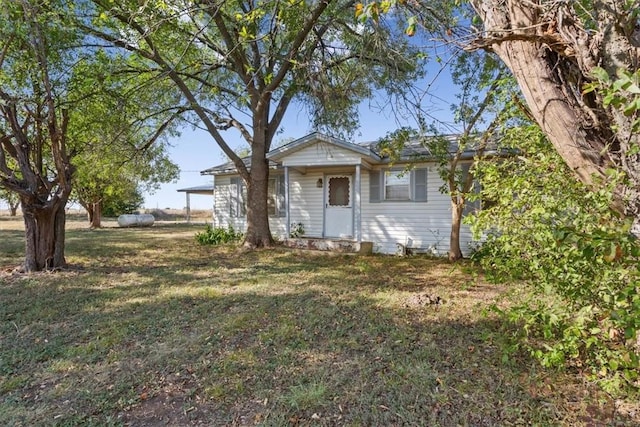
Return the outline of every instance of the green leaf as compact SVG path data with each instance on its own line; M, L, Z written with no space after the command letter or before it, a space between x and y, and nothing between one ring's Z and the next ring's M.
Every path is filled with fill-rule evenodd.
M599 80L604 83L608 83L610 82L610 78L607 72L603 68L599 67L595 67L592 71L592 75L598 80Z

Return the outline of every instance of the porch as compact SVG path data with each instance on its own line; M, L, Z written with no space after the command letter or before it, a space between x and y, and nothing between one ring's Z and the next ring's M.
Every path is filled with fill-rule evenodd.
M283 245L290 248L325 251L341 253L354 253L364 255L371 254L373 249L373 242L361 242L349 240L339 239L311 238L307 237L305 238L289 238L284 240Z

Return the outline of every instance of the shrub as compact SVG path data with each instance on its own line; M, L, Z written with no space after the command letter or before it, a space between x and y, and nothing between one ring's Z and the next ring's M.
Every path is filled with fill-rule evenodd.
M290 237L292 238L296 238L304 236L305 232L304 224L300 222L296 223L292 223L291 225L290 232Z
M521 152L518 156L481 166L482 197L495 203L492 207L481 212L472 220L475 230L489 230L486 244L474 255L485 269L489 278L502 281L513 281L518 286L527 287L529 297L517 306L501 312L507 319L519 326L515 335L517 345L526 349L546 367L576 367L589 374L610 392L638 386L640 311L640 295L637 290L640 279L640 248L637 241L630 233L631 221L620 217L609 209L612 189L621 178L611 171L610 187L595 192L578 182L536 128L518 128L507 133L504 140L512 140Z
M227 228L217 227L213 227L209 224L207 224L205 230L202 232L196 233L195 238L197 242L203 245L216 245L236 242L242 239L242 233L235 231L231 225Z

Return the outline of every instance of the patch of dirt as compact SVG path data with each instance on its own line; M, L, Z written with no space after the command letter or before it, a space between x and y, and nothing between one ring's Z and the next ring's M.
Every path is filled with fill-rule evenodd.
M421 294L416 294L409 297L406 301L404 305L408 307L429 306L430 305L436 306L441 305L445 302L440 296L427 294L422 292Z
M212 420L208 416L201 397L195 391L195 383L189 376L172 374L162 379L158 388L154 390L143 389L139 395L139 402L117 416L127 426L145 427L166 426L194 426L211 425Z

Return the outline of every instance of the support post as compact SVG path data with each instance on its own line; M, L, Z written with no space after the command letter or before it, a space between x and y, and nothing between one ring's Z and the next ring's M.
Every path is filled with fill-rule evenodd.
M361 233L361 165L357 164L355 167L356 171L355 178L354 187L354 236L357 242L361 242L362 238Z
M213 192L212 193L213 197L212 206L212 226L215 228L217 226L216 221L216 191L215 180L215 176L213 176L212 179Z
M285 192L284 196L285 202L285 240L289 238L291 230L290 229L291 225L290 216L290 210L289 177L289 167L285 165L284 170L284 182Z
M186 194L186 219L187 223L190 223L190 194L188 191L184 194Z

